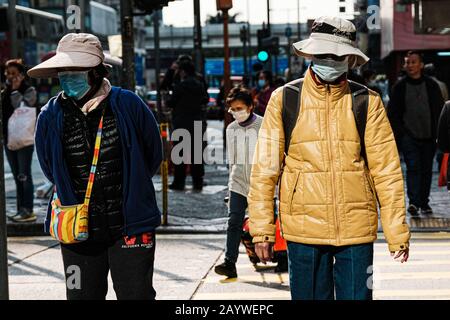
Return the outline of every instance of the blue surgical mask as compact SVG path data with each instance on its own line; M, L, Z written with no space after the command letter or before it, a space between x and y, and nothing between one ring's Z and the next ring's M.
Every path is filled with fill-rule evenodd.
M90 91L91 87L88 81L88 71L66 71L64 72L59 72L58 75L60 82L62 88L67 96L72 98L76 100L80 100Z
M327 82L333 82L346 72L348 71L348 56L342 61L338 61L331 59L321 59L314 57L312 59L312 64L311 68L321 79Z
M263 79L259 79L258 81L258 85L261 89L262 88L265 86L266 82L267 81Z

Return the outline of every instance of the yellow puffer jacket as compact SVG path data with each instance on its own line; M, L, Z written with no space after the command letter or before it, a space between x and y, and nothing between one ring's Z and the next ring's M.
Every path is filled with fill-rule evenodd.
M383 230L391 252L409 247L410 232L405 220L406 216L403 178L397 148L388 118L379 95L369 90L369 102L365 138L368 167L360 155L360 140L352 110L352 102L348 81L337 85L326 85L316 82L309 70L305 78L302 91L300 114L292 133L288 155L284 160L284 135L282 119L282 88L277 89L271 96L260 131L253 162L248 199L250 222L250 231L254 242L274 242L275 229L273 207L273 198L280 173L283 166L279 189L281 231L286 240L299 243L340 246L367 243L376 241L378 224L377 197Z

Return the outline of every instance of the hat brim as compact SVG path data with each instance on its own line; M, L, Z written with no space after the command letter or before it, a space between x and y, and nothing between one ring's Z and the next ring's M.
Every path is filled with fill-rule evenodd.
M356 48L348 44L331 41L323 39L312 39L310 38L305 40L300 41L293 44L294 51L297 55L307 57L305 58L310 58L314 55L327 54L333 54L338 56L351 55L356 56L356 66L361 66L368 62L370 58L366 56L363 52Z
M104 61L98 56L83 52L72 52L68 53L60 52L51 58L30 69L27 73L30 77L37 78L56 78L59 76L57 74L60 69L65 68L91 68L95 67Z

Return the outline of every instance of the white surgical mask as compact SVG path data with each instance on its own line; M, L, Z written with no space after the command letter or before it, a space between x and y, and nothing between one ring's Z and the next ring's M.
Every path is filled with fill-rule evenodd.
M244 122L245 121L249 118L250 115L251 114L246 111L248 110L243 110L235 112L230 109L229 112L230 113L231 113L234 119L240 123Z
M312 59L312 70L323 80L327 82L332 82L339 78L343 74L348 71L348 56L342 61L338 61L331 59L321 59L314 57Z

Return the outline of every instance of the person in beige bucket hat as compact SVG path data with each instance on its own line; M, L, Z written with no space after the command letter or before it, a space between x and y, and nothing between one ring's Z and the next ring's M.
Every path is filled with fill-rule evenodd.
M332 54L339 57L346 56L350 56L349 64L350 68L363 65L370 59L356 47L356 29L353 23L344 19L336 17L328 17L324 16L317 19L313 23L310 36L308 39L297 42L293 44L294 51L297 55L311 58L316 55Z
M56 55L31 69L28 72L28 76L36 78L58 78L58 70L69 68L84 68L91 69L103 63L104 59L104 55L100 41L95 35L84 33L69 33L62 38L59 42L56 51Z
M363 85L347 80L348 69L364 64L369 58L356 47L356 29L350 21L333 17L322 17L315 20L309 39L293 44L296 54L308 57L312 62L304 77L293 81L274 91L268 104L258 137L251 174L248 200L250 232L253 237L256 253L262 262L271 261L276 229L272 200L277 186L278 190L280 229L288 244L288 258L291 299L311 300L334 299L367 300L372 299L373 242L377 239L379 210L384 233L389 251L403 262L408 261L410 232L406 223L403 178L395 139L380 96Z
M39 162L44 175L54 184L53 205L49 204L44 229L61 242L61 248L66 277L72 276L69 267L75 265L80 267L80 286L73 287L66 280L66 292L68 300L104 300L108 290L108 274L110 270L117 299L154 299L156 294L152 281L155 250L155 230L161 223L161 214L157 204L152 178L158 169L162 159L162 146L158 125L151 110L134 92L111 86L108 80L101 43L94 35L84 33L64 35L59 42L55 56L31 69L28 73L31 77L58 77L63 90L43 107L37 121L35 143ZM88 200L88 236L78 241L63 241L64 233L69 233L61 224L69 214L65 207L84 203Z

